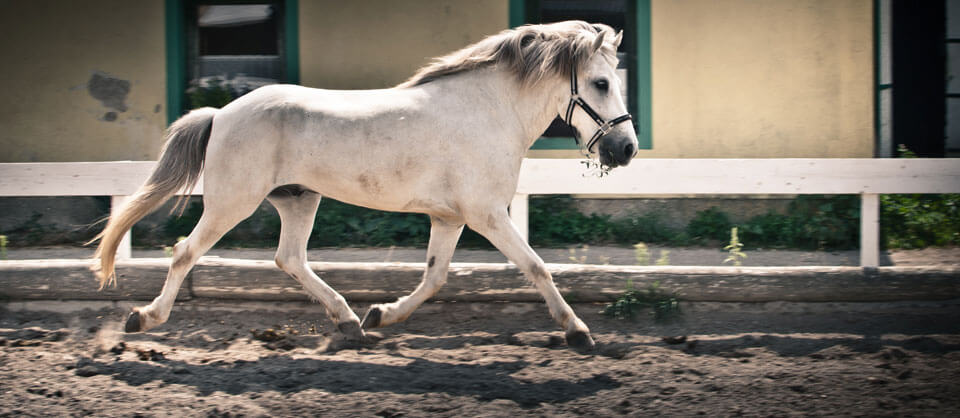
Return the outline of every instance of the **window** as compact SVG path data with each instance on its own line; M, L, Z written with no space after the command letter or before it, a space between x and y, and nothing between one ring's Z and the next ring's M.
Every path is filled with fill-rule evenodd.
M279 82L284 79L281 52L282 35L279 16L282 12L282 7L279 3L256 4L209 4L199 3L187 8L187 87L186 92L188 109L207 106L222 107L234 99L258 87Z
M633 123L638 132L638 138L641 149L651 149L649 29L649 0L512 0L510 6L510 18L511 26L518 26L525 23L548 23L567 20L582 20L593 23L604 23L618 31L623 30L625 35L618 51L619 65L617 72L621 78L624 98L629 112L634 116ZM533 149L576 149L572 129L558 117L534 145Z
M236 98L263 85L298 82L299 68L297 40L297 0L228 1L208 0L167 0L168 118L171 122L190 109L205 106L221 107Z

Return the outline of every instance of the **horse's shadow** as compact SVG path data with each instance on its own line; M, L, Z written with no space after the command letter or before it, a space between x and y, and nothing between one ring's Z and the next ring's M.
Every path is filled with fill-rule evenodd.
M868 335L857 337L810 338L790 336L760 335L759 336L747 335L728 338L694 341L684 344L665 344L669 348L697 356L703 355L733 358L751 357L755 355L748 349L755 348L762 348L782 357L795 357L808 356L815 359L842 359L858 354L878 353L891 348L900 348L926 354L940 355L960 351L960 344L943 343L934 338L921 336L901 340L897 339L885 339L878 335ZM836 347L842 348L839 350L828 350ZM651 343L648 345L659 345L663 343Z
M219 362L199 365L173 360L157 362L126 361L106 362L95 360L86 363L98 373L137 386L156 381L173 384L194 386L202 396L218 391L234 394L269 391L296 392L312 389L320 389L330 393L347 394L357 392L389 392L399 394L417 394L437 392L458 396L471 396L482 400L509 399L525 407L534 407L543 402L565 402L592 395L599 391L620 387L620 382L605 374L596 374L589 378L569 381L556 379L542 382L534 382L510 376L530 364L524 361L496 362L481 365L441 363L414 357L406 365L391 365L335 360L293 358L279 355L262 358L256 361Z

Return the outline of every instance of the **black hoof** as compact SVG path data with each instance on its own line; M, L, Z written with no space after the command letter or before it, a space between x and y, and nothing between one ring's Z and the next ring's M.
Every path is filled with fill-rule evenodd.
M337 325L338 330L342 333L345 338L350 341L360 342L364 340L363 339L364 334L359 324L355 322L344 322Z
M354 322L345 322L337 325L340 333L332 336L321 350L327 352L336 352L342 350L353 350L374 347L383 337L376 333L363 331L358 323Z
M125 324L124 331L127 333L134 333L139 332L142 328L140 313L134 310L130 314L127 319Z
M368 310L363 319L361 326L364 330L376 328L380 327L382 312L378 307L373 307Z
M595 343L588 333L581 331L574 331L566 333L565 337L567 345L581 351L589 351L595 349Z

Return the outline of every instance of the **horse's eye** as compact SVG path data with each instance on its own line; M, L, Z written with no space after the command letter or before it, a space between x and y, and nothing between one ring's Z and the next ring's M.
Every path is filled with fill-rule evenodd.
M607 80L601 79L602 80L597 80L593 83L596 88L602 92L606 92L607 91L609 86Z

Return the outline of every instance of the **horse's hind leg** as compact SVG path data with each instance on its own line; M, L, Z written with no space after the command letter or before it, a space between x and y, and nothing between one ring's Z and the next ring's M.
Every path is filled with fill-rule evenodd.
M352 311L344 298L328 285L309 268L306 255L306 248L314 222L314 218L321 198L320 194L300 189L278 190L267 198L277 209L281 219L281 230L280 241L275 259L278 266L301 284L307 292L319 301L325 308L329 317L347 338L354 341L360 341L363 336L358 316Z
M405 320L420 305L434 295L443 285L446 281L449 264L463 228L463 224L449 224L437 218L431 218L432 224L427 254L427 266L420 284L410 295L403 297L392 303L372 306L365 315L363 321L363 328L368 329L387 325Z
M236 195L223 198L204 195L204 211L197 225L187 238L174 246L171 264L161 294L145 307L135 308L126 321L125 332L145 331L167 322L168 318L179 289L186 275L200 257L204 254L227 232L254 212L261 200L252 198L248 195L242 198Z
M594 342L585 323L577 317L569 305L564 301L543 261L532 249L521 236L509 218L506 208L502 208L491 213L468 220L468 225L486 238L517 266L534 285L544 298L551 315L565 331L567 344L578 349L590 349L594 348Z

